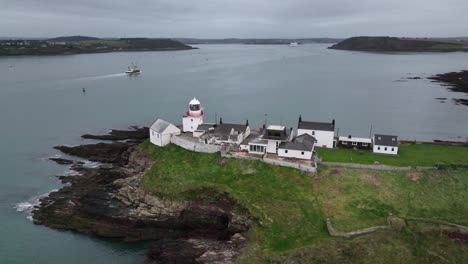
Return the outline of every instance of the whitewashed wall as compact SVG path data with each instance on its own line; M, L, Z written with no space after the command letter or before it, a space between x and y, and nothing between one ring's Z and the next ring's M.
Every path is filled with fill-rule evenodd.
M386 146L378 145L374 145L373 147L373 151L374 153L387 154L397 155L398 153L398 147ZM387 150L384 149L387 148Z
M288 158L295 158L300 159L311 160L312 156L312 152L310 151L291 150L289 148L288 150L279 148L281 149L278 149L278 156ZM304 153L303 155L301 154Z
M217 145L207 144L197 142L193 142L176 136L172 136L170 140L170 142L185 149L192 151L198 152L209 153L213 153L218 152L221 150L221 146Z
M298 136L305 134L308 134L312 136L317 140L316 147L320 147L333 148L334 136L335 135L334 131L328 131L314 130L302 129L298 129ZM311 133L314 131L316 133Z

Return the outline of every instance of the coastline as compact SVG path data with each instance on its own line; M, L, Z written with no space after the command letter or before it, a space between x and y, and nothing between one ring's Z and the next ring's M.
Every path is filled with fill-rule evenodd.
M147 127L130 131L119 131L106 135L83 135L88 138L98 138L113 142L83 145L71 147L57 146L57 148L68 154L103 163L95 168L86 167L81 163L73 160L55 159L57 163L70 165L71 169L81 174L72 176L57 176L66 185L59 190L51 191L49 195L40 197L40 204L33 209L32 216L34 224L44 225L52 228L72 230L101 237L115 238L130 242L143 241L154 241L147 255L147 263L155 263L190 259L202 262L229 262L239 255L239 249L247 242L243 234L249 229L250 222L249 217L226 193L211 192L212 198L189 200L182 200L178 198L150 194L143 189L140 184L142 176L154 165L137 146L146 139L142 135L142 131L148 132ZM182 247L185 253L179 252ZM212 202L213 196L217 202Z

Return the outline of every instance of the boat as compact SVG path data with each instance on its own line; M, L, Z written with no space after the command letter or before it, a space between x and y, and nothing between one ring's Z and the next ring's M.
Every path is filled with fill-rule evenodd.
M128 70L126 71L125 72L125 73L130 75L137 74L141 73L141 71L138 67L137 65L134 65L133 62L131 66L128 66Z
M295 47L299 45L300 44L296 42L292 42L288 45L291 47Z

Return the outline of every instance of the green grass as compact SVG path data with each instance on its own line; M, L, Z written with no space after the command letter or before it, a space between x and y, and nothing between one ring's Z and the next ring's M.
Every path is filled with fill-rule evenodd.
M449 43L445 44L436 44L431 47L432 49L437 50L448 50L446 51L455 50L468 50L468 46L460 44L452 44Z
M328 235L324 222L325 218L330 217L338 230L347 231L378 225L386 224L388 215L421 217L468 225L468 170L444 171L424 171L388 172L365 170L321 167L317 176L313 177L295 169L273 166L261 162L221 158L219 154L206 154L191 152L172 145L161 148L146 142L140 146L156 163L143 178L143 186L147 191L175 199L189 199L194 198L189 194L209 189L226 192L254 216L254 223L248 235L249 243L243 250L239 263L259 263L264 262L287 263L311 263L315 262L334 263L344 263L357 262L366 263L421 262L425 263L440 262L440 257L454 263L468 257L467 247L449 240L441 233L426 233L426 229L419 229L415 226L400 232L379 232L348 240L332 238Z
M164 195L174 196L183 195L188 191L209 187L221 191L226 191L256 218L257 222L252 233L256 240L261 241L263 248L280 251L299 247L327 236L324 226L324 220L316 194L313 190L313 182L310 176L298 170L283 167L271 166L262 162L220 158L220 154L207 154L191 152L173 145L169 145L163 148L156 147L147 142L140 146L155 159L156 163L144 177L143 184L148 191Z
M368 150L358 150L347 148L323 149L318 149L318 153L319 157L328 162L342 162L349 163L372 164L377 161L382 164L397 166L432 166L437 163L456 164L468 164L468 147L460 146L441 145L431 144L417 144L405 143L399 145L398 155L375 154Z

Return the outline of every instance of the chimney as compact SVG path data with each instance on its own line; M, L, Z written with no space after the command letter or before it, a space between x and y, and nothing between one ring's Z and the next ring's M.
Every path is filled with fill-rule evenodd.
M298 127L302 121L302 117L300 114L298 122Z
M332 120L332 124L334 127L335 123L335 119Z
M246 122L246 126L249 126L249 122L247 118Z
M223 124L222 119L222 117L220 117L220 119L219 124Z

